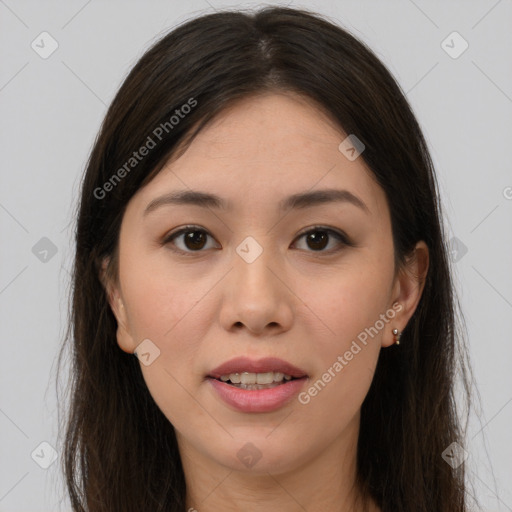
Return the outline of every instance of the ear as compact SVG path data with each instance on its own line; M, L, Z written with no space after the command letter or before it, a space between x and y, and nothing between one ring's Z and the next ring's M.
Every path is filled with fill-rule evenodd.
M117 321L117 342L119 346L123 351L131 354L135 351L136 346L130 332L127 312L118 286L114 282L108 271L108 266L110 262L110 258L105 258L102 262L100 272L100 279L105 289L110 307Z
M407 324L414 313L421 298L429 265L429 253L427 245L424 241L419 241L411 253L407 258L405 268L401 269L395 279L392 296L393 309L397 312L393 320L391 320L382 340L382 346L386 347L395 343L395 337L391 331L396 328L400 331L404 330Z

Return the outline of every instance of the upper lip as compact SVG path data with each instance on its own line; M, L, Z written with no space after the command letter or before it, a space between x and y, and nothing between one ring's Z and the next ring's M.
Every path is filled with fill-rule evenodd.
M228 375L232 373L243 373L241 372L256 373L279 372L298 378L307 376L306 372L288 362L278 358L266 358L255 360L250 359L246 357L237 357L224 363L209 372L208 376L217 379L224 375Z

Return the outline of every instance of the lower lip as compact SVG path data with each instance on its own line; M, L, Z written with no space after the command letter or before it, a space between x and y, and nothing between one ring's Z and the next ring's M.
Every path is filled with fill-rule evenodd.
M284 383L272 388L257 390L247 390L236 387L213 378L209 377L208 380L211 384L222 400L239 411L244 412L270 412L279 409L299 393L308 377L292 380Z

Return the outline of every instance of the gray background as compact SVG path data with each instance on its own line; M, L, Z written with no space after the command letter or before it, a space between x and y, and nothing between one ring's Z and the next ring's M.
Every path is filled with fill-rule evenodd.
M186 4L168 1L28 1L0 0L0 97L1 161L0 224L2 236L0 277L1 351L0 365L0 512L70 510L57 461L45 469L40 466L51 462L51 447L61 454L55 387L56 355L64 334L67 317L67 298L72 257L73 213L84 165L109 102L133 64L156 38L189 17L224 7L248 7L262 4L198 0ZM512 325L512 175L510 159L512 128L512 1L336 1L321 0L291 5L315 9L326 14L370 45L401 83L424 131L438 172L449 238L454 237L453 266L469 334L470 353L482 404L473 411L468 434L466 467L475 486L473 492L488 511L512 511L512 346L510 336ZM441 44L455 30L470 44L458 58L451 58ZM38 36L45 30L58 42L58 49L45 60L30 47L33 41L48 50L51 42ZM455 40L451 52L461 49L460 42Z

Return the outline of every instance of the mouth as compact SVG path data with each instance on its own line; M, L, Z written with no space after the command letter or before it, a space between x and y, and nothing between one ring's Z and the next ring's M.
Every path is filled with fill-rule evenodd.
M275 358L268 358L256 360L240 357L231 360L217 367L204 377L211 384L214 394L232 409L244 413L268 413L279 410L291 401L303 388L309 377L305 371L285 361Z
M240 389L251 390L258 390L274 388L295 380L307 378L308 376L303 370L286 361L276 358L266 358L258 360L253 360L246 358L240 357L231 360L217 367L208 374L207 378L214 379Z
M297 380L298 378L279 372L268 372L262 373L242 372L240 373L237 372L223 375L219 378L215 379L237 388L249 390L253 390L270 389L284 384L290 381Z

